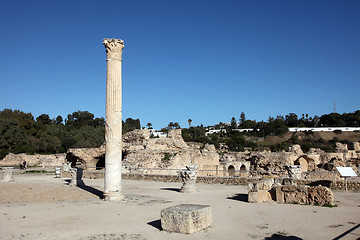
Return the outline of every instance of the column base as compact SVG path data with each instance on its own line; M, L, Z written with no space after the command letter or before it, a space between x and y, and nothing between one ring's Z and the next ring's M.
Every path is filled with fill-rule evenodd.
M121 202L124 198L124 196L120 193L104 193L103 196L104 194L104 199L105 201L116 202Z

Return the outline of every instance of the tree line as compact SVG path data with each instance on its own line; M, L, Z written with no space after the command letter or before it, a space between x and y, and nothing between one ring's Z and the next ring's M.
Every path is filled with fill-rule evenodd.
M360 127L360 109L352 113L346 113L342 114L336 113L325 114L320 117L316 116L310 118L308 114L303 114L299 117L294 112L284 116L279 115L276 117L269 117L267 121L256 122L255 120L247 120L244 112L241 113L238 122L234 116L229 123L231 124L219 123L211 128L222 130L222 131L208 135L207 134L209 127L200 126L183 129L182 134L185 141L192 142L197 142L214 144L216 148L220 148L225 145L227 149L231 151L243 151L245 147L251 148L255 150L259 147L254 140L254 137L263 138L270 136L278 136L288 132L289 127ZM308 150L311 147L316 147L328 151L333 151L335 144L333 140L329 142L322 139L311 140L307 141L299 141L296 137L292 137L291 139L280 144L276 144L270 148L274 151L280 151L285 149L292 144L300 144L303 148ZM235 129L250 129L246 132L239 132ZM307 135L311 134L313 133L307 133ZM304 139L311 139L310 137Z
M48 114L42 114L35 119L31 113L25 113L19 110L4 109L3 111L0 111L0 160L9 153L22 153L35 154L33 153L45 154L64 153L70 148L79 148L98 147L105 142L105 122L104 118L95 118L93 114L87 111L79 111L68 114L65 120L60 116L52 119ZM124 133L141 128L139 119L128 118L122 125Z
M48 114L42 114L36 118L30 113L25 113L19 110L4 109L0 114L0 160L9 153L26 153L30 154L37 153L43 154L64 153L70 148L79 148L98 147L104 143L105 129L105 122L104 118L95 118L93 114L87 111L79 111L68 114L65 120L60 116L52 119ZM241 151L246 147L250 147L256 150L257 144L248 136L255 137L264 137L281 135L288 132L288 127L360 127L360 110L350 113L339 114L335 113L325 114L320 117L316 116L310 118L307 113L297 116L294 112L284 116L271 117L266 121L257 122L253 120L246 119L245 113L241 112L238 122L234 116L229 124L221 123L211 127L218 129L224 129L220 133L208 135L206 133L210 127L198 126L195 127L191 126L192 119L188 119L189 128L182 129L182 134L185 141L192 142L198 142L214 144L218 148L225 146L231 151ZM129 132L135 129L141 129L140 119L136 119L128 118L122 125L123 133ZM181 126L176 122L170 122L168 126L161 130L166 132L170 129L177 129ZM248 132L242 133L233 130L238 129L252 129ZM277 146L275 150L282 150L285 146L285 144ZM152 129L152 124L148 122L147 127ZM295 138L292 143L297 143ZM322 145L321 141L318 145Z

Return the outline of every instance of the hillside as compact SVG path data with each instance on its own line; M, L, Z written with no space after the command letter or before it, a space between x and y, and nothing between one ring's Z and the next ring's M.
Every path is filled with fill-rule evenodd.
M345 143L356 142L360 142L360 132L344 132L340 133L328 132L312 132L314 133L297 132L295 133L289 132L279 136L270 136L266 137L263 141L257 141L258 146L267 147L275 146L277 145L281 145L285 148L288 144L290 145L296 143L301 145L305 148L314 147L326 146L330 150L334 146L334 142L337 141Z

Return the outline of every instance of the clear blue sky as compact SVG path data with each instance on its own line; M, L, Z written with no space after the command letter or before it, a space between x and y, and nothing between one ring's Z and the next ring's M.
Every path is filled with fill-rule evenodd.
M86 110L98 117L105 117L106 75L106 53L102 42L104 38L122 38L125 42L123 57L123 118L139 118L143 126L150 122L157 129L164 127L170 122L178 122L183 127L187 127L189 117L193 120L192 125L211 125L221 122L229 122L234 115L238 119L241 112L245 112L247 119L267 120L269 116L284 115L293 112L297 114L322 115L333 111L335 99L337 113L352 112L360 109L360 1L305 0L263 1L212 1L208 0L158 1L69 1L1 1L0 16L0 109L9 108L30 112L36 117L43 113L49 114L52 119L59 115L66 116L78 110Z

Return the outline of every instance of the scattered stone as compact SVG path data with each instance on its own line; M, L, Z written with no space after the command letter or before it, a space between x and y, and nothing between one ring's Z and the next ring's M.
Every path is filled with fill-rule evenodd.
M300 179L301 177L302 172L301 165L289 165L285 166L285 168L288 172L288 174L291 179Z
M198 166L186 166L187 170L181 171L179 172L181 180L182 180L183 184L182 188L181 186L180 192L187 193L197 192L196 191L196 181L198 169Z
M13 169L15 168L11 167L3 167L3 177L1 182L10 182L14 181L13 176Z
M212 211L210 206L208 205L184 204L171 207L161 210L161 226L163 230L171 232L181 233L188 234L200 231L207 228L211 226L212 222Z
M85 185L82 179L83 171L81 168L70 168L71 179L69 183L69 186L85 186Z
M248 186L248 202L252 203L256 203L269 202L273 201L272 197L271 192L270 192L274 185L275 181L272 177L271 179L262 180L254 183L250 183Z
M333 193L329 188L322 186L316 186L312 187L309 187L308 192L308 194L309 204L320 205L322 206L325 205L333 206L334 204L334 198Z

